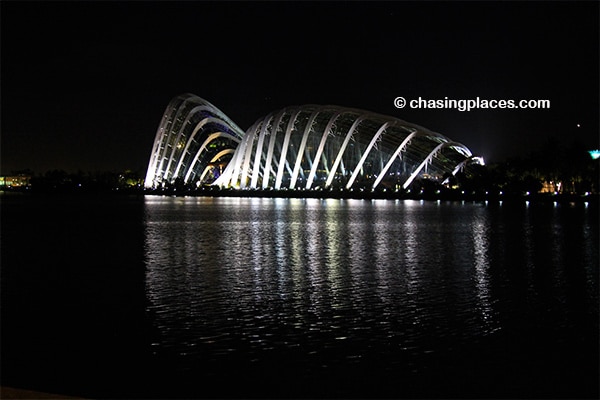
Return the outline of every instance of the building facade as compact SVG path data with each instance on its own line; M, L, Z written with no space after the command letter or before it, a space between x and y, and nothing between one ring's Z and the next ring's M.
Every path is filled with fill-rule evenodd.
M223 113L206 101L194 95L184 95L173 99L167 108L156 136L146 178L146 187L153 187L176 180L187 184L214 185L224 188L255 189L375 189L382 188L407 189L416 178L427 178L441 182L470 163L484 163L480 157L475 157L467 147L440 134L393 117L362 110L337 106L310 105L287 107L259 119L245 133L226 117Z

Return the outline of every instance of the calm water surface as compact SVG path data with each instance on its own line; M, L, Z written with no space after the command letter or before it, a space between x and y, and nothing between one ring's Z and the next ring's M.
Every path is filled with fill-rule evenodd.
M557 398L598 397L598 212L583 205L540 205L484 203L310 199L188 198L149 196L138 198L9 198L3 197L2 244L3 384L20 384L98 397L531 397ZM73 378L58 383L59 375Z

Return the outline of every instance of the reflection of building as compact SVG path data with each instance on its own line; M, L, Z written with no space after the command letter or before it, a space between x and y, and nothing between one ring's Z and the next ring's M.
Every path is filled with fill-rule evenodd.
M260 119L244 133L220 111L204 100L192 95L183 95L172 100L164 115L155 140L146 179L146 187L154 187L166 182L171 183L177 179L186 183L209 184L225 187L275 189L351 188L408 187L415 178L424 176L440 181L469 163L483 163L482 159L473 156L467 147L444 136L421 127L395 118L367 111L336 106L323 106L311 105L287 107Z

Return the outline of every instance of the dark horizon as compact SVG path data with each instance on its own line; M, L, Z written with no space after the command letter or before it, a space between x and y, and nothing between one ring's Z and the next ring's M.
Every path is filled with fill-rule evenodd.
M0 174L29 169L37 173L55 169L70 171L145 171L158 125L169 100L182 93L191 92L211 102L244 130L262 116L287 106L307 104L329 104L368 110L402 119L445 135L461 143L491 163L529 154L553 137L566 146L577 141L590 149L599 148L598 55L598 2L344 2L81 2L2 2L2 152ZM410 99L548 99L551 109L515 110L397 109L393 102L398 95Z

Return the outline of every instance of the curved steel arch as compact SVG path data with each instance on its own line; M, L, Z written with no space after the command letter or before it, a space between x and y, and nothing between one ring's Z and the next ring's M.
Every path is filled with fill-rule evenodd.
M207 123L214 122L222 126L226 126L226 123L222 120L218 118L214 117L207 117L200 121L195 127L187 141L186 145L183 151L173 175L177 177L180 169L183 164L184 159L190 147L194 140L196 135ZM203 150L203 146L200 146L200 149L195 156L193 161L188 167L188 172L186 176L189 174L189 170L193 167L193 163L198 157L198 153ZM240 140L234 136L229 134L226 134L228 138L229 138L239 143ZM217 132L220 133L226 133L222 132Z
M405 182L402 186L404 190L408 188L408 187L426 165L431 163L436 154L444 147L458 147L464 149L470 153L470 151L463 145L457 142L442 142L432 150L417 168L410 176Z
M210 163L213 163L217 161L222 157L227 154L232 154L236 151L233 149L225 149L215 155L210 161ZM209 165L207 166L206 166L200 177L199 182L199 183L202 182L206 174L210 171L212 167Z
M206 151L206 146L201 143L199 148L192 156L192 161L185 165L185 158L189 155L192 144L200 132L207 137L217 138L222 137L226 139L220 146L235 149L245 133L221 111L209 102L190 93L178 96L171 100L164 113L156 134L145 180L145 187L155 187L165 183L170 183L181 174L186 182L189 179L201 154ZM203 118L196 123L191 123L193 118L199 113ZM210 136L219 132L223 133L223 136ZM201 171L206 166L198 166Z
M386 165L380 173L372 187L374 190L378 186L381 181L385 176L390 168L397 157L401 157L401 152L405 150L406 147L410 141L413 137L419 134L424 134L419 131L414 131L406 137L398 147Z
M233 136L228 133L222 132L217 132L210 135L203 143L200 147L200 150L197 152L192 161L187 169L188 171L184 179L187 182L194 170L194 166L202 154L202 152L206 147L209 143L216 139L221 137L225 137L235 142L239 143L239 139ZM226 154L235 151L232 149L228 149Z
M355 168L348 183L347 182L346 188L349 189L351 188L367 158L369 154L375 145L376 142L390 125L396 123L393 121L388 121L383 124L377 131L371 140L365 151L358 164Z

